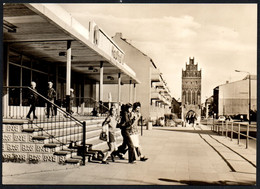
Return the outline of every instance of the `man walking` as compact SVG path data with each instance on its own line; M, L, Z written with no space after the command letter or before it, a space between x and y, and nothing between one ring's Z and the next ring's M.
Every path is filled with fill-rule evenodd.
M31 88L33 89L29 91L29 100L30 108L28 113L26 117L28 119L30 119L30 114L33 113L33 119L37 119L37 116L35 115L36 105L37 99L38 97L36 93L32 91L37 91L36 88L36 84L33 80L31 83Z
M48 100L52 102L53 104L54 102L54 100L56 96L56 92L53 88L53 84L52 82L48 82L48 87L47 96ZM50 114L50 110L51 112L51 116L54 116L55 114L53 106L51 103L47 102L47 118L49 118Z

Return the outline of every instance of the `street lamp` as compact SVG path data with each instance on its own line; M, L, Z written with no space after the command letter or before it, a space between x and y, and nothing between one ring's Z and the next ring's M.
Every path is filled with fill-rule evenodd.
M251 81L250 72L245 71L235 70L235 72L243 72L248 74L249 80L249 124L251 124L250 112L251 110Z

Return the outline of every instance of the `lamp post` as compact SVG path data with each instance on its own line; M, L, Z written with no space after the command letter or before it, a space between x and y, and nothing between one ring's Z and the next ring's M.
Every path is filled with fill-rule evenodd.
M235 72L243 72L248 74L249 82L249 124L251 124L250 112L251 110L251 79L250 72L245 71L235 70Z

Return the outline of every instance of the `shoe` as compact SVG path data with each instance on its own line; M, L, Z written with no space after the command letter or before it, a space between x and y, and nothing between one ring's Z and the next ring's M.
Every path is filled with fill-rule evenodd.
M149 159L145 157L143 157L139 159L141 160L139 161L145 161Z
M34 119L38 119L38 117L36 116L34 116Z
M132 161L128 163L132 164L135 164L137 162L134 161Z
M122 154L118 154L119 159L124 160L125 159Z
M111 158L112 162L115 162L114 157L113 153L112 155L111 153Z
M102 164L108 164L110 163L106 161L102 161Z
M27 119L30 119L30 116L26 116Z

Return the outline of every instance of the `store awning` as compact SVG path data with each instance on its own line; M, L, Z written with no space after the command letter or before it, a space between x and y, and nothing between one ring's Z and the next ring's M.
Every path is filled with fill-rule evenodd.
M71 70L85 74L88 78L99 81L100 76L99 71L100 63L103 62L104 72L104 84L116 84L117 82L118 73L121 73L121 81L126 84L129 83L140 83L135 76L135 72L123 62L123 56L124 52L113 42L111 38L106 35L104 31L94 24L94 22L91 22L89 28L86 28L61 7L57 4L23 4L5 3L4 6L3 16L4 26L4 42L9 43L9 48L20 49L24 54L32 56L43 61L60 64L65 66L67 61L66 57L67 41L71 41L72 55L72 59Z

